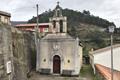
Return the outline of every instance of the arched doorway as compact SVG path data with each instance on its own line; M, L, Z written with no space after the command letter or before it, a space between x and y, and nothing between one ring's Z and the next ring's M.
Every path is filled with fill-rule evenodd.
M59 74L60 72L61 61L59 56L57 55L56 54L53 58L53 73L55 73Z

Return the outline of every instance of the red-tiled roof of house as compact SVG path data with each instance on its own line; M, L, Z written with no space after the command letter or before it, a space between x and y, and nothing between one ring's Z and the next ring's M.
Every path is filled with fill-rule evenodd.
M98 72L107 80L111 80L111 69L102 65L98 64L95 64L95 66ZM114 70L114 74L113 72L114 76L113 77L114 79L115 80L120 80L120 71L118 71Z
M30 23L26 24L19 24L14 27L28 27L33 26L37 26L37 24L35 23ZM50 25L50 23L39 23L38 25L40 26L45 25Z

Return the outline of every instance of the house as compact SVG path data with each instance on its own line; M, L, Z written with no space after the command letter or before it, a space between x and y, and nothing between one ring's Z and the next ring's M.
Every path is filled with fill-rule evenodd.
M40 72L42 74L51 74L68 75L79 75L80 70L82 65L82 47L83 46L79 45L79 40L77 37L76 39L71 37L67 32L67 17L63 16L62 13L62 9L59 5L58 3L56 7L54 10L54 16L49 19L49 20L52 25L51 27L50 25L52 32L53 33L48 33L47 35L37 41L39 41L38 45L39 43L39 48L37 52L38 52L37 55L37 63L36 68L37 72Z
M97 50L94 51L92 50L89 55L90 57L90 62L93 68L94 72L94 73L98 71L96 70L99 70L99 68L102 68L102 70L100 70L100 72L103 71L102 73L104 73L104 71L106 71L107 74L111 72L108 72L111 68L111 46ZM119 74L120 72L120 44L115 44L117 45L113 45L113 67L115 73L117 71ZM107 69L105 70L103 69ZM109 70L107 70L108 68ZM120 74L119 75L120 77Z
M10 21L11 14L3 11L0 11L0 22L7 24L11 25L9 24L11 24Z
M15 25L16 28L20 30L27 31L35 31L35 27L38 25L35 23L30 23L26 24L19 24ZM50 26L53 24L49 23L40 23L38 24L39 30L39 32L51 32Z

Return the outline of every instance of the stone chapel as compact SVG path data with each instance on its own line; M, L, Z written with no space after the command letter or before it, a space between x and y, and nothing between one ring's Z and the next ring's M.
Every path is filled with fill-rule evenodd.
M51 18L49 18L49 23L53 24L50 27L52 31L52 33L49 33L45 36L39 40L39 45L38 43L39 47L39 53L37 53L37 59L36 70L42 74L52 74L69 75L79 75L80 70L82 65L82 48L79 44L79 39L77 38L75 39L70 36L67 32L67 17L63 16L62 13L62 9L59 5L59 2L54 10L54 16Z

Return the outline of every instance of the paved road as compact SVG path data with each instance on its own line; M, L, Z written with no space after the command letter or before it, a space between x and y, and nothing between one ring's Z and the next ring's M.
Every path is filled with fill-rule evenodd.
M34 71L31 73L31 78L30 76L29 80L93 80L92 76L93 77L91 74L90 69L91 69L89 65L83 65L82 72L80 75L82 76L78 77L67 77L56 75L41 75L41 74Z
M30 75L32 76L28 79L31 80L89 80L89 79L78 77L65 77L57 75L42 75L38 73L34 72Z

